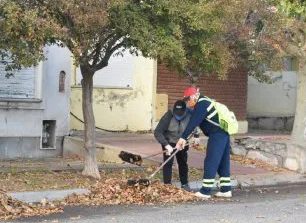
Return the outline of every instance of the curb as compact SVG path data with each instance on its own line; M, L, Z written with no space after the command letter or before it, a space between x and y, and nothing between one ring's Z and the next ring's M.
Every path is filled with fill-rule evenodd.
M37 203L51 201L61 200L70 195L75 194L79 195L91 193L88 189L70 189L68 190L59 190L39 191L19 192L6 193L8 194L7 195L12 197L13 199L21 201L25 203Z
M242 175L235 176L231 181L232 187L234 189L249 189L256 188L269 187L297 185L306 185L306 175L291 172L287 172L282 174L270 173L266 174ZM14 199L27 203L39 203L49 201L61 200L70 195L74 193L79 194L86 194L91 192L87 189L74 188L76 189L58 190L35 191L23 192L16 192L8 193L6 194ZM190 187L192 191L198 191L202 186L202 181L190 181ZM179 188L181 187L180 182L175 182L172 184ZM216 190L218 187L217 183L215 183L212 189Z
M284 173L277 173L279 174L274 173L260 174L246 175L236 176L237 179L239 183L239 185L241 189L248 188L269 187L277 186L296 185L302 185L306 184L306 175L293 172L286 172Z
M232 188L235 189L239 188L240 189L247 189L265 187L285 186L294 185L306 185L306 175L296 173L292 172L287 172L285 173L277 173L279 174L273 173L263 174L243 175L239 175L234 177L231 181ZM191 181L193 182L189 182L190 188L195 191L199 190L202 186L202 181ZM218 189L218 183L215 182L214 186L211 188L214 190ZM175 182L174 184L175 186L180 188L180 182Z

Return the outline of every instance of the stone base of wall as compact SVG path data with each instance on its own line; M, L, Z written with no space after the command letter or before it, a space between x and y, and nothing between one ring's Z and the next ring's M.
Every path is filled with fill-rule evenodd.
M306 173L306 147L304 148L300 146L292 144L290 141L276 142L267 141L263 140L259 140L255 138L245 137L247 138L236 138L232 144L232 154L236 155L240 155L251 159L260 160L272 165L275 166L286 168L290 170L297 171L302 173Z
M63 146L63 141L64 137L57 137L56 141L56 145L55 149L41 149L40 142L41 144L40 137L0 137L0 160L21 159L31 159L50 158L62 156Z
M294 171L298 171L302 173L306 173L306 146L304 147L299 146L301 145L297 145L289 143L288 142L287 149L287 155L286 159L284 163L284 167Z
M294 117L249 117L247 118L248 124L250 129L257 129L268 130L287 131L291 131L293 127Z

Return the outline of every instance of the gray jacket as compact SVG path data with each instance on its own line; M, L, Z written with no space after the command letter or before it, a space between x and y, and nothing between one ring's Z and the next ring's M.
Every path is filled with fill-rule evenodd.
M187 112L186 116L182 120L178 121L174 116L172 110L168 110L163 116L159 122L154 132L154 135L157 141L163 146L165 146L171 143L173 144L177 143L178 139L180 138L186 127L189 121L191 115Z

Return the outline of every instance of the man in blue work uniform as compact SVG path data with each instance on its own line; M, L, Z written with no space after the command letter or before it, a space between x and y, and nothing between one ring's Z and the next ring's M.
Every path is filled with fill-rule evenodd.
M184 98L189 108L193 109L193 112L189 122L185 130L176 144L176 148L183 149L187 138L197 126L199 127L208 138L206 157L204 161L204 172L202 188L195 195L201 198L206 199L211 198L211 190L215 182L216 173L218 173L220 182L220 191L214 195L218 197L232 197L230 175L230 138L228 133L221 129L218 125L218 114L211 102L211 100L206 97L200 95L198 87L188 87L184 92Z

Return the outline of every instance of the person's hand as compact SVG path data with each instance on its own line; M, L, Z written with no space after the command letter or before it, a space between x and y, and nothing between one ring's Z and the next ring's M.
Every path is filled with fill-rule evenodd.
M186 144L186 140L182 138L180 138L177 143L176 146L177 149L180 150L184 149L184 148Z
M194 136L191 141L191 146L194 148L198 148L200 144L200 140L199 136Z
M165 154L168 156L170 156L174 149L171 145L169 145L169 144L165 146L166 152Z

